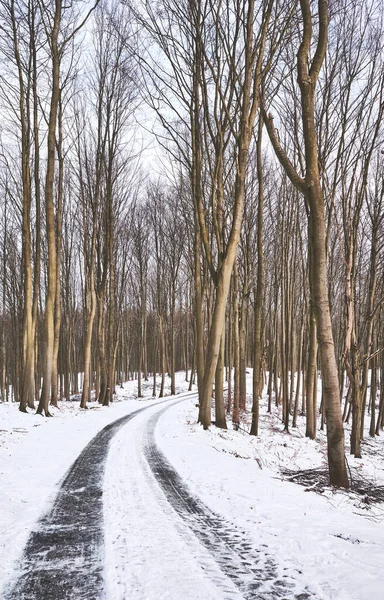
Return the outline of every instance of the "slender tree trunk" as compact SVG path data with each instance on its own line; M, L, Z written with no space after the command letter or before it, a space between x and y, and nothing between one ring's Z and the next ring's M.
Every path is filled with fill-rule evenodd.
M229 312L227 332L227 338L226 342L227 350L227 403L226 410L227 414L231 414L232 404L232 397L233 393L232 380L232 365L233 367L232 358L232 341L233 327L232 323L233 319L232 315L233 311L233 305L232 301L233 291L231 288L229 298Z
M156 395L156 390L157 370L157 362L158 342L158 337L156 334L155 339L154 345L153 360L153 382L152 395L155 399Z
M242 299L239 314L239 343L240 365L239 379L240 387L240 392L239 405L241 410L246 410L246 337L247 331L246 322L247 318L246 297L248 294L248 287L246 283L243 288Z
M239 425L240 421L239 414L239 401L240 397L239 388L240 388L239 383L240 359L239 352L239 336L238 303L238 278L237 265L235 264L233 275L233 344L234 366L234 387L232 421L235 425Z
M19 47L19 35L14 3L10 5L13 41L13 50L16 62L19 88L19 108L21 132L21 163L22 185L22 255L24 274L23 334L22 378L19 410L27 413L27 407L34 408L34 345L32 311L32 277L31 254L31 181L29 148L30 142L29 138L30 122L29 112L30 108L28 100L31 92L26 87L24 80L23 65ZM30 34L32 38L35 32L31 30Z
M251 435L258 435L259 409L259 403L260 391L262 387L260 384L261 371L262 341L261 329L263 297L264 293L264 267L263 244L263 219L264 197L264 186L262 166L262 119L260 116L258 129L257 148L257 166L258 188L257 238L257 277L254 314L254 351L253 374L253 395Z
M165 387L166 362L166 349L165 334L165 330L163 317L161 314L159 317L160 348L160 353L161 375L161 383L160 387L159 398L164 397Z
M6 390L7 386L6 377L6 361L5 332L6 328L5 319L6 293L6 284L5 286L7 266L6 256L7 234L7 202L5 198L4 213L4 223L3 246L3 257L2 274L3 278L2 299L2 308L1 331L1 372L0 379L1 399L4 403L6 400Z
M52 379L52 387L51 404L57 407L58 393L58 359L61 324L61 280L60 276L61 260L62 232L63 196L63 188L64 168L62 151L63 141L63 133L62 129L63 125L63 120L61 96L61 91L58 106L58 132L57 149L59 168L58 172L57 197L56 224L56 284L55 295L54 318L54 333L53 356Z
M88 292L89 304L89 311L87 317L86 331L84 347L84 374L83 389L81 401L81 408L87 408L87 404L90 394L90 374L91 358L92 338L94 318L95 318L97 301L94 282L93 262L91 257L91 267L89 275L89 288ZM96 230L94 229L91 247L91 253L95 252L93 247L96 241Z
M56 141L56 129L58 108L60 96L60 55L58 45L58 38L61 19L62 4L61 0L56 0L53 26L50 38L50 42L52 57L52 73L50 109L48 128L47 147L47 165L45 187L45 200L48 258L47 290L44 323L43 385L37 413L49 416L49 399L52 381L52 372L54 360L54 319L56 288L56 279L61 274L57 272L55 215L54 202L55 149Z
M303 338L304 330L303 317L300 330L300 336L298 345L297 370L297 375L295 395L294 412L292 426L295 427L297 426L297 419L299 407L300 397L301 376L302 372L302 360Z
M174 286L173 286L171 298L170 321L170 365L171 387L171 395L176 395L175 370L175 333L174 328L175 312L176 294L176 290Z
M103 405L107 389L106 372L105 340L105 287L102 283L102 288L99 293L98 304L99 302L98 325L97 333L98 349L98 357L99 379L99 389L98 402Z
M315 379L317 376L317 364L316 366L317 354L316 327L316 321L313 307L311 305L310 312L309 343L307 364L306 385L306 437L312 439L316 439L316 426L314 425L316 422L316 412L313 400L314 398Z
M111 225L108 235L108 251L109 273L109 300L108 323L108 359L106 362L107 388L103 404L105 406L109 406L110 402L112 401L115 388L115 364L114 364L116 344L116 331L115 286L115 280L114 245L113 215L112 198L112 192L110 192L109 220Z
M377 418L376 425L375 433L378 437L380 434L380 430L382 429L382 425L384 417L384 352L381 353L380 376L380 394L379 413Z
M370 393L370 411L371 409L370 418L370 426L369 435L374 438L375 436L376 412L376 405L377 383L377 358L376 356L371 360L372 366L371 388Z
M224 395L223 386L224 388L224 331L223 333L220 348L219 356L215 376L215 413L216 427L227 429L225 414Z
M358 348L356 343L353 343L351 349L351 370L349 375L350 379L350 384L352 388L352 419L351 442L351 454L354 454L355 458L361 458L361 431L362 409L362 392L360 382L360 358Z

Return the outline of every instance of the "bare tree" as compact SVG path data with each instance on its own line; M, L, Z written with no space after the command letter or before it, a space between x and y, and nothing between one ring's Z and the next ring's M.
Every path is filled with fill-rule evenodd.
M301 114L305 152L305 176L301 177L286 154L280 142L273 120L273 116L263 111L264 120L272 144L277 156L291 181L304 196L308 205L309 213L308 223L311 258L310 279L311 300L314 307L319 345L323 383L323 393L327 424L328 458L330 480L332 484L343 487L349 487L344 454L344 434L340 408L338 372L335 353L329 305L326 263L326 229L324 209L324 197L319 170L318 146L315 122L315 94L316 86L327 48L328 30L328 4L326 0L318 0L318 30L313 55L310 50L313 44L313 16L309 0L300 0L302 31L297 57L297 71L301 102Z

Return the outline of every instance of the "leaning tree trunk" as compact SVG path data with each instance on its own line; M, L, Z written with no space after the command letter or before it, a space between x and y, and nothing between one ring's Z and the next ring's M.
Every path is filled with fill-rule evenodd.
M259 104L259 86L261 82L265 46L273 2L268 2L264 8L259 30L256 36L254 31L256 15L254 0L247 1L242 28L244 39L244 70L242 74L243 79L240 90L238 110L239 130L235 137L236 173L234 188L234 197L229 237L215 275L215 288L216 294L211 326L208 335L203 383L202 390L199 386L199 402L201 406L202 422L204 429L208 428L211 422L211 408L212 388L220 347L221 338L224 330L225 312L233 267L237 256L243 218L245 198L245 184L250 145L253 128ZM210 249L207 240L207 224L205 211L201 197L196 199L195 206L196 216L202 235L206 257L212 269L212 261L209 261ZM237 80L241 75L235 71L230 74ZM199 68L198 75L204 75L204 68ZM231 62L230 69L236 69L235 65ZM214 218L221 219L220 215L214 214ZM220 185L220 176L217 181ZM201 44L200 38L197 45Z

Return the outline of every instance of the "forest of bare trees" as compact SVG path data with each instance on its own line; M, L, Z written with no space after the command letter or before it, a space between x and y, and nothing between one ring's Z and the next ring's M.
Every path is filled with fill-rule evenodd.
M380 0L289 1L285 0L189 0L66 2L59 0L4 0L0 1L0 401L19 403L21 412L33 409L49 417L50 405L79 393L83 409L93 396L106 406L113 400L115 386L136 377L138 397L149 374L161 381L160 396L164 394L165 374L170 374L174 394L176 370L199 387L199 420L205 429L210 426L213 394L216 426L225 428L228 419L238 426L242 410L252 410L251 435L259 435L259 398L266 393L269 413L273 403L281 405L284 430L295 427L299 413L306 416L306 435L314 440L318 427L327 431L330 482L348 488L343 422L351 422L350 452L360 458L365 420L374 439L384 428L384 139L384 12ZM246 405L246 370L253 366L253 396Z

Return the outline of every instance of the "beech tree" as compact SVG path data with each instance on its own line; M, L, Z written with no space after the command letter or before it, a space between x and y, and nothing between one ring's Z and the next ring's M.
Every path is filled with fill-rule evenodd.
M340 407L338 371L335 354L328 294L326 247L326 230L324 206L324 197L319 170L318 146L315 122L315 94L316 86L327 48L328 30L328 4L326 0L318 0L318 25L317 38L315 42L313 36L313 15L309 0L300 0L301 22L302 30L300 43L297 54L297 72L301 103L301 114L305 152L305 173L303 177L298 173L282 146L275 127L272 115L263 110L264 121L273 147L279 160L293 184L303 195L308 204L309 214L308 220L310 256L310 283L311 299L315 314L320 355L323 386L323 394L327 424L328 458L330 482L336 486L349 487L344 454L344 434ZM310 52L315 43L313 54Z

